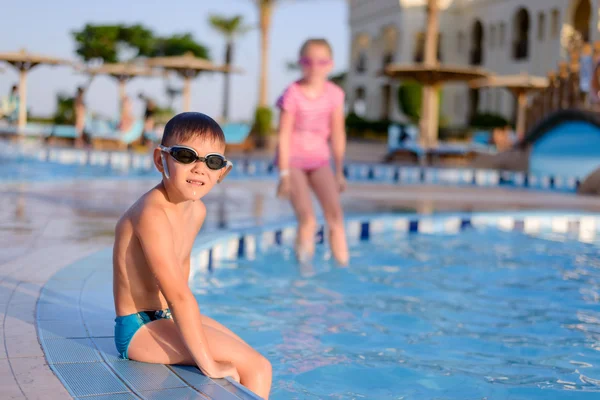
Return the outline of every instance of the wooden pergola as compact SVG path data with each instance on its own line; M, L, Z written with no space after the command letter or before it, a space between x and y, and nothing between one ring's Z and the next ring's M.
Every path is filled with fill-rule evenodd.
M39 65L74 65L71 61L59 58L52 57L28 52L27 50L23 49L16 52L10 52L0 53L0 60L9 64L19 72L19 103L18 126L18 131L21 133L27 122L27 75L30 70Z
M425 50L423 63L409 64L392 64L385 67L384 74L392 78L403 80L414 80L423 84L422 111L419 124L421 145L425 149L437 148L439 123L438 117L439 113L439 105L437 93L442 83L455 82L465 82L486 77L490 74L481 68L446 65L441 65L437 59L437 55L439 24L439 7L438 0L427 0L427 24L425 38Z
M545 77L531 76L527 74L517 74L519 75L496 76L474 81L470 83L470 87L475 88L481 88L485 87L490 88L494 87L499 88L504 88L511 92L516 98L518 106L516 132L520 141L525 136L526 124L527 102L529 94L543 90L547 88L549 84L549 79Z
M193 53L189 52L181 56L173 56L149 58L145 60L147 66L153 68L161 68L167 71L173 71L184 79L183 98L183 111L190 111L191 107L191 81L195 78L202 72L206 71L213 72L242 72L239 69L226 66L218 66L205 59L194 56Z

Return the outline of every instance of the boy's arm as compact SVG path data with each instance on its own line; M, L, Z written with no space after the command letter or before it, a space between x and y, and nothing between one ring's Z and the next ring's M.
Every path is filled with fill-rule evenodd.
M156 279L161 292L165 297L174 316L175 323L179 330L184 342L197 365L203 373L210 377L223 378L223 367L213 359L209 349L207 340L205 335L197 302L189 288L187 279L183 274L174 252L172 228L163 210L157 207L143 210L135 229L150 269Z
M198 204L199 210L198 227L196 233L196 237L200 230L203 225L206 215L206 207L202 201L196 201ZM191 264L191 251L183 267L183 274L186 280L186 282L189 281L190 276Z

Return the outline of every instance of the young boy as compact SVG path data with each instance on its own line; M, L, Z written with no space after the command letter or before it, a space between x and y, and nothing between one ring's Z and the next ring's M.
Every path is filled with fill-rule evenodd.
M265 399L269 396L272 374L270 362L223 325L201 314L197 302L188 285L192 245L204 221L206 209L201 200L216 184L224 179L233 165L224 158L225 138L220 126L211 118L201 113L188 112L177 115L166 124L161 144L153 153L154 164L163 176L162 181L138 200L117 222L113 257L113 286L116 315L115 344L122 358L151 363L195 365L206 375L213 378L231 377Z

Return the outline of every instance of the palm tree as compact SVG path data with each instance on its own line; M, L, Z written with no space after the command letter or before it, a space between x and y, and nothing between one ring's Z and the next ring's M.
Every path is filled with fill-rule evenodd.
M241 35L247 32L250 28L247 26L243 25L243 16L239 15L229 18L212 14L209 19L211 26L225 37L226 41L225 54L225 65L229 67L232 63L233 57L234 40ZM223 102L223 118L227 121L229 117L229 102L230 80L231 75L229 71L225 72Z
M267 107L268 103L268 73L269 37L271 25L271 19L274 7L279 0L254 0L257 4L259 12L260 41L261 53L261 68L260 75L259 98L259 107Z

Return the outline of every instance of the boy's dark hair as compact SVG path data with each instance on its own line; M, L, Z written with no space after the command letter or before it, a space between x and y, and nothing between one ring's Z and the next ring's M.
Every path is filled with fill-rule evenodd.
M207 115L197 112L183 112L175 116L169 120L164 129L161 144L166 146L170 144L187 141L193 137L197 136L211 141L225 144L225 137L221 128L217 122Z
M15 92L18 88L18 86L17 85L13 85L11 89L12 92Z

